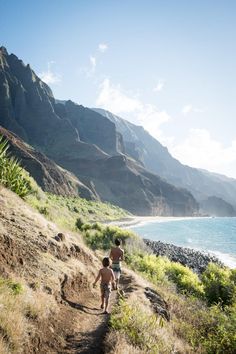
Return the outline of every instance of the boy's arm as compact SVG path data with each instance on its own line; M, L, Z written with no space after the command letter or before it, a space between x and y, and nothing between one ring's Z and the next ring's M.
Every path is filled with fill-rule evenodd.
M93 284L93 286L95 286L101 275L101 270L99 270L98 274Z

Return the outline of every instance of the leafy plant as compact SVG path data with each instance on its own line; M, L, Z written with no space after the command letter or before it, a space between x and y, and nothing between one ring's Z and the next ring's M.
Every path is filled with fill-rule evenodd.
M115 330L120 331L126 335L131 343L132 344L149 353L158 353L159 349L158 342L155 333L159 325L159 320L156 315L150 315L143 311L141 307L137 304L129 304L125 299L121 298L119 301L118 305L116 305L112 313L109 324Z
M22 198L26 196L31 193L32 193L32 189L30 181L25 175L25 171L20 165L19 161L14 157L10 156L8 152L9 146L8 141L2 136L0 136L0 183L17 194Z
M203 274L202 277L205 293L206 298L209 304L214 304L221 303L222 306L230 305L234 303L236 299L235 271L231 271L229 268L222 268L215 264L210 263L207 268Z

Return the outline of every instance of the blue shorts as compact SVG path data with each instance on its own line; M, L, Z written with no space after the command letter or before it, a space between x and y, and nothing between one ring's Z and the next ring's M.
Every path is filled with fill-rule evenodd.
M121 274L121 268L119 263L112 263L111 267L114 273L115 277L115 279L119 279L119 278Z

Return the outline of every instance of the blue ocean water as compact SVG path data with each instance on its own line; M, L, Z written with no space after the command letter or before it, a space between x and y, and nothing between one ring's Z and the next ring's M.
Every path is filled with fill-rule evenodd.
M146 222L145 221L137 225L130 226L131 229L142 237L153 240L157 240L183 247L188 247L197 250L207 252L216 256L226 265L232 268L236 268L236 218L224 217L217 217L213 218L203 218L181 219L166 220Z

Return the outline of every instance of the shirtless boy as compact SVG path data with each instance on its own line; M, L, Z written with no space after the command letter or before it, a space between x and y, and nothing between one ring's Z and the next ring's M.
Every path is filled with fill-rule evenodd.
M116 285L116 289L118 289L118 286L121 273L121 261L123 261L124 257L124 251L120 246L121 242L119 239L115 239L115 243L116 247L112 247L110 253L110 257L112 261L112 265L111 267L114 273L115 277Z
M99 270L98 274L93 284L94 288L96 284L101 277L101 282L100 286L101 290L101 309L104 309L104 301L105 303L105 309L104 313L107 314L107 310L109 302L109 300L111 292L111 284L115 282L115 279L114 274L111 268L109 268L110 266L110 262L109 257L105 257L102 262L103 266L103 268Z

